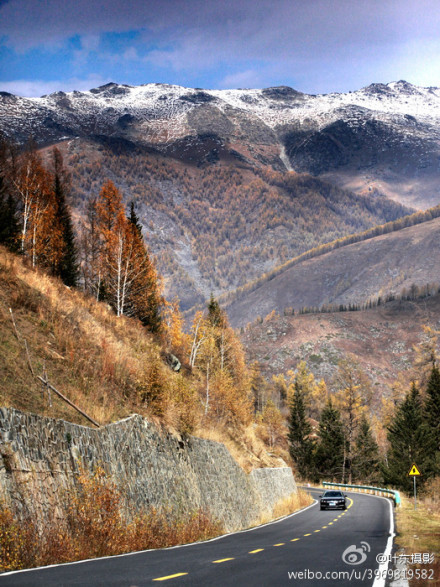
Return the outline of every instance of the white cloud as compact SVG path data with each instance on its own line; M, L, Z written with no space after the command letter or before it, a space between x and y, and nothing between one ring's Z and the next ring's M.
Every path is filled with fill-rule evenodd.
M136 61L140 59L137 51L135 47L129 47L124 51L123 55L123 59L129 61Z
M218 84L219 88L224 89L247 88L260 88L265 83L264 80L265 78L261 71L260 71L250 69L245 71L225 76Z

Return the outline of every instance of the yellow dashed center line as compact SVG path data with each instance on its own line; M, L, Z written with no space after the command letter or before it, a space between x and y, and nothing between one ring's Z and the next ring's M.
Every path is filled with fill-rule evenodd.
M176 573L171 575L160 577L153 579L153 581L164 581L183 576L188 575L186 571L181 573ZM333 522L327 522L329 523L321 528L325 529L330 526L340 518L348 512L345 511L332 521ZM219 560L212 561L212 563L216 564L234 560L236 559L232 558L217 559ZM256 554L265 550L261 548L249 552L249 554ZM286 543L279 543L272 545L275 547L283 546ZM351 508L354 502L350 498L350 503L347 507L347 509ZM290 540L291 542L295 542L300 540L300 538L295 538ZM303 534L305 538L312 535L312 533ZM318 529L313 532L317 533L322 530Z
M186 575L189 574L186 572L182 572L184 573L177 573L172 575L156 578L152 580L154 581L163 581Z

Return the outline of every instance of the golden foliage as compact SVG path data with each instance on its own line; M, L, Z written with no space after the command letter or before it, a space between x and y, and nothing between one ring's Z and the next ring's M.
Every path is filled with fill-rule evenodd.
M195 375L198 379L201 399L204 406L204 416L209 420L220 422L228 422L246 425L252 420L251 399L251 378L250 373L246 365L244 351L238 337L233 330L227 323L226 317L217 307L215 319L208 311L204 314L198 312L194 319L191 330L190 354L189 361ZM219 311L221 316L216 316Z
M286 435L286 430L285 419L272 400L267 400L260 417L260 426L264 430L260 434L267 442L271 451L276 444L282 442Z
M54 189L54 176L44 168L40 156L31 148L21 155L13 182L17 196L21 204L21 223L20 248L22 253L30 258L33 266L39 265L55 271L61 259L65 244L63 237L61 224L57 215L58 209Z
M21 524L15 519L11 511L4 503L0 502L0 571L4 572L16 569L20 569L24 567L23 556L23 552L25 545L26 536Z

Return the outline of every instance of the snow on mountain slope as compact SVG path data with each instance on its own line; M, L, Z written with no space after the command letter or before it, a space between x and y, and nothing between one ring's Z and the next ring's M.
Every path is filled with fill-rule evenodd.
M151 147L176 157L196 143L201 150L206 137L210 137L251 166L271 165L277 169L291 169L323 177L359 193L379 192L408 205L424 208L437 204L440 199L438 176L440 169L440 89L418 87L402 81L385 84L374 84L355 92L343 94L307 95L285 86L261 89L213 90L194 89L164 84L148 84L136 87L112 83L84 92L59 92L39 98L22 98L0 92L0 131L22 144L31 136L40 144L49 144L75 137L122 139L138 145Z
M81 123L81 117L91 118L102 124L111 125L118 123L123 127L131 122L130 116L134 116L141 122L147 122L154 128L146 130L148 137L163 126L157 123L173 121L170 132L163 138L157 136L157 141L165 141L174 139L187 129L186 118L189 111L208 105L213 105L227 115L233 115L233 110L242 111L252 114L272 129L289 124L310 124L319 127L339 118L341 111L351 106L372 111L378 116L388 120L390 115L400 122L399 116L413 116L420 122L425 122L430 125L440 117L440 88L421 88L401 81L388 84L373 84L356 92L344 94L306 95L287 87L262 89L224 90L201 90L163 84L148 84L135 87L111 83L86 92L59 92L39 98L19 98L6 93L0 93L0 120L4 130L33 127L37 123L50 125L49 117L55 117L68 124Z

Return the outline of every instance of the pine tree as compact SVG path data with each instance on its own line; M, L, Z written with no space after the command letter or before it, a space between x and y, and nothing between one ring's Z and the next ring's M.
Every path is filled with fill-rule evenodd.
M158 275L154 264L150 257L148 249L143 239L142 232L142 226L134 208L134 203L131 201L130 210L130 214L127 218L129 230L131 237L134 254L133 262L138 271L134 273L130 296L133 312L150 331L158 333L162 326L162 314L166 312L166 303L160 291L160 279ZM174 314L173 318L175 329L175 335L179 336L178 333L180 316L177 304L174 308ZM180 334L183 342L183 335L180 328ZM179 345L180 344L176 339L174 342Z
M136 226L129 223L131 245L133 250L132 273L132 278L129 295L129 304L131 308L131 315L135 315L150 332L160 332L162 323L162 309L164 305L164 299L161 292L160 278L156 270L155 264L150 257L148 250Z
M289 431L288 438L290 446L289 448L290 454L297 466L299 474L304 477L310 476L313 470L313 455L314 443L311 438L312 428L306 414L306 410L304 394L297 380L295 380L294 387L294 391L290 407L290 414L288 423Z
M414 462L423 474L420 482L423 482L432 475L432 464L433 446L432 440L424 424L424 415L420 395L414 382L403 403L397 408L394 418L388 429L388 437L390 448L387 457L387 463L383 470L385 483L410 492L412 485L408 474Z
M56 272L67 286L76 287L78 283L78 256L73 227L70 211L66 200L69 183L69 179L63 164L62 156L59 150L54 148L52 153L53 161L54 193L58 212L57 214L61 227L64 244L61 258Z
M212 326L216 327L227 326L227 319L217 300L214 297L213 293L211 293L210 300L207 306L208 312L208 318Z
M427 385L426 394L426 400L424 408L424 426L432 444L432 458L438 474L440 471L440 372L437 366L434 365Z
M11 183L9 177L11 174L10 155L9 157L10 148L6 141L0 139L0 243L3 244L11 250L15 252L19 249L19 235L18 208L16 200L13 196Z
M18 211L16 202L11 193L5 194L1 194L2 188L2 179L0 176L0 243L3 244L12 251L17 252L19 248L19 226L17 218Z
M345 448L345 441L344 428L339 410L334 407L331 398L330 398L321 415L319 426L319 439L315 455L315 459L316 473L319 479L329 479L333 481L342 481L344 474Z
M381 477L380 468L380 459L378 446L373 436L370 425L364 413L360 419L357 436L356 436L353 454L353 475L355 480L370 484L379 481Z
M138 232L140 237L142 237L142 226L140 222L139 218L136 213L134 205L134 204L133 200L130 204L130 214L128 218L129 222L136 228Z

